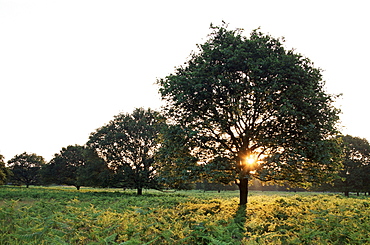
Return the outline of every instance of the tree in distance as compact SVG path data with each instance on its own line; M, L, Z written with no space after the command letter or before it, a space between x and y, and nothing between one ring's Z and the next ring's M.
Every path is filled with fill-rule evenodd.
M194 52L185 64L177 68L174 73L156 81L162 98L167 102L165 113L171 123L180 127L187 132L188 138L191 142L189 152L196 158L204 176L213 181L220 181L227 183L233 181L240 187L240 205L246 204L248 195L248 179L255 178L265 181L288 181L303 183L330 181L341 165L340 161L341 151L336 135L338 134L337 125L339 111L332 105L336 96L327 94L325 91L320 69L315 68L310 60L291 50L285 50L280 40L254 29L249 38L242 36L242 30L228 30L226 25L219 27L211 26L212 32L206 42L198 46L198 52Z
M349 196L349 191L362 192L370 192L370 146L369 142L365 139L348 135L343 136L344 152L344 159L343 164L344 166L338 175L342 178L337 180L334 183L334 189L337 191L341 191L345 193L345 196Z
M156 160L156 171L159 177L159 181L165 188L184 189L194 189L194 182L198 181L199 177L198 176L197 158L193 157L190 151L191 147L191 141L188 140L190 136L180 127L176 125L166 125L162 130L159 136L158 140L161 146L155 156Z
M137 108L130 114L120 114L116 116L106 125L100 128L95 132L91 134L90 138L87 145L96 150L103 159L108 163L109 167L113 170L118 181L117 185L124 188L133 188L137 189L137 194L141 196L143 188L151 188L156 187L157 183L154 162L154 157L159 147L157 140L157 136L164 124L164 120L159 113L150 109L146 110L142 108Z
M11 171L5 166L4 157L4 156L0 154L0 185L1 185L5 184L7 179L8 179L11 174Z
M25 184L27 188L31 185L38 184L40 183L40 171L41 167L45 164L44 158L33 153L30 154L25 152L15 156L10 160L8 161L8 165L13 174L10 178L10 181L15 184Z
M78 175L79 174L84 186L97 187L103 187L103 188L111 186L114 177L113 172L108 166L104 160L104 159L99 156L95 149L90 148L86 146L84 152L85 163L83 167L79 169Z
M108 186L104 182L104 177L106 172L109 171L103 159L99 158L97 154L94 150L78 145L70 145L60 151L60 153L54 155L54 158L47 164L43 166L42 173L44 184L49 184L70 185L75 186L79 190L81 186Z

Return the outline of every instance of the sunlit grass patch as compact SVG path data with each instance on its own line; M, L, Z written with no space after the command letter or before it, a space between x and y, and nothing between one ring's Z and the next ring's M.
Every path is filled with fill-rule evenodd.
M238 192L212 192L186 191L167 193L151 190L145 191L141 197L130 191L103 189L86 189L82 188L80 192L70 189L53 187L49 188L38 188L0 187L0 225L2 229L0 236L0 244L152 244L370 244L368 232L370 228L370 200L366 197L345 198L339 194L301 193L287 192L251 192L248 206L244 209L238 205Z

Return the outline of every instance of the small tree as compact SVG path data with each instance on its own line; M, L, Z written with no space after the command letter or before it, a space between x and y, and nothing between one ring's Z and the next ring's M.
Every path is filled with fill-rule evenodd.
M4 159L3 155L0 154L0 185L6 184L5 183L7 179L8 179L11 174L11 172L5 165Z
M197 165L197 159L191 153L191 142L189 139L190 135L180 127L168 125L163 127L159 138L159 142L161 146L155 157L156 157L156 170L158 174L160 183L166 188L183 189L194 189L194 182L198 181L199 172L199 168Z
M95 150L87 147L85 147L84 154L85 162L84 166L78 169L78 174L84 186L99 187L109 187L112 183L113 175L113 171L109 168L104 160L99 156Z
M203 172L210 178L225 182L235 181L240 191L240 204L247 204L248 180L254 178L265 180L286 180L303 183L329 181L340 166L340 151L336 137L338 132L336 126L339 111L332 104L334 97L325 92L320 70L314 67L310 60L291 50L285 50L280 40L255 30L249 38L242 36L242 30L227 30L227 27L211 27L212 33L204 44L198 46L199 50L191 55L188 61L174 72L158 82L162 99L167 101L166 113L170 122L178 125L191 134L192 147L191 154L198 159L199 166L203 168Z
M40 183L40 171L41 167L45 164L44 158L33 153L31 154L24 152L23 154L17 155L8 161L8 165L13 174L10 179L13 183L18 184L25 184L27 188L31 185L38 184Z
M108 169L102 158L98 157L96 152L83 146L75 145L71 145L63 149L57 154L55 154L53 159L43 167L42 173L43 179L45 184L62 184L75 186L79 190L81 186L106 186L106 181L102 177Z
M141 196L143 188L150 188L155 187L157 183L156 178L154 160L154 156L159 146L157 140L158 135L164 122L163 118L158 113L150 109L146 110L140 108L134 110L132 114L119 114L111 121L106 125L100 128L95 132L91 134L90 139L87 144L98 152L101 157L108 163L109 167L113 169L116 175L119 179L120 185L125 188L133 188L137 189L137 194Z
M334 182L334 188L335 190L344 192L346 196L349 196L349 192L353 191L358 192L365 192L369 191L370 184L369 182L370 150L370 146L369 142L365 139L348 135L343 137L344 149L344 155L343 168L338 175L342 178Z
M80 167L81 169L85 162L84 153L84 147L77 145L74 146L70 145L60 151L60 153L54 155L54 157L45 167L43 171L43 175L45 183L49 183L70 185L74 186L79 190L83 183L83 182L78 173Z

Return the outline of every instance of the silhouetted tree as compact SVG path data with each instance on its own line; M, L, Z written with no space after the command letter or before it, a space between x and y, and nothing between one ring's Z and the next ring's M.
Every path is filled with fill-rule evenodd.
M90 139L87 144L92 148L96 150L101 157L107 162L109 166L115 173L118 178L119 185L126 188L133 188L137 189L137 194L141 196L143 188L151 188L156 187L157 183L156 177L154 156L159 146L157 138L163 124L164 120L159 113L150 109L146 110L140 108L135 110L130 114L120 114L116 116L106 125L100 128L95 132L91 134Z
M0 154L0 185L6 184L5 183L11 174L11 172L5 165L4 159L3 155Z
M57 154L55 154L53 159L43 167L42 171L43 179L45 184L50 184L52 183L57 184L70 185L75 186L79 190L81 186L107 186L106 174L110 171L109 170L103 159L98 156L95 150L87 148L83 146L75 145L71 145L63 149Z
M31 185L38 184L40 183L40 171L41 167L45 164L44 158L33 153L30 154L25 152L23 154L17 155L8 161L8 165L13 174L10 179L11 182L15 184L25 184L27 188Z
M256 30L252 32L249 38L242 36L242 30L227 30L227 27L211 27L212 32L206 42L198 46L198 52L194 52L185 64L177 68L175 72L158 81L160 94L167 103L166 114L170 123L178 125L189 135L192 156L196 157L204 175L225 183L235 181L240 190L240 204L246 204L248 195L248 179L253 178L264 180L287 180L301 183L330 181L340 166L340 150L336 137L338 133L336 126L339 111L333 106L334 96L326 94L320 69L315 68L310 60L291 50L285 50L280 40L264 34Z
M334 188L335 190L344 192L346 196L349 196L349 192L366 192L370 190L370 182L369 178L370 174L369 170L370 164L370 146L369 142L365 139L348 135L343 137L344 151L344 155L343 168L340 172L341 179L335 181Z

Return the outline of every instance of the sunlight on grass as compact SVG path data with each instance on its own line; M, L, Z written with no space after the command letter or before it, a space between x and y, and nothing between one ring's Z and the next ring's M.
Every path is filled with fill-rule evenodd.
M125 191L117 189L101 189L87 188L79 192L73 189L53 187L33 187L28 189L16 187L0 187L0 225L2 229L0 236L0 244L171 244L369 244L370 201L368 196L346 198L339 194L325 194L309 192L296 193L292 192L273 192L251 191L248 205L242 210L238 204L238 191L233 191L201 191L197 190L166 193L154 190L146 190L142 196L137 196L134 191Z

